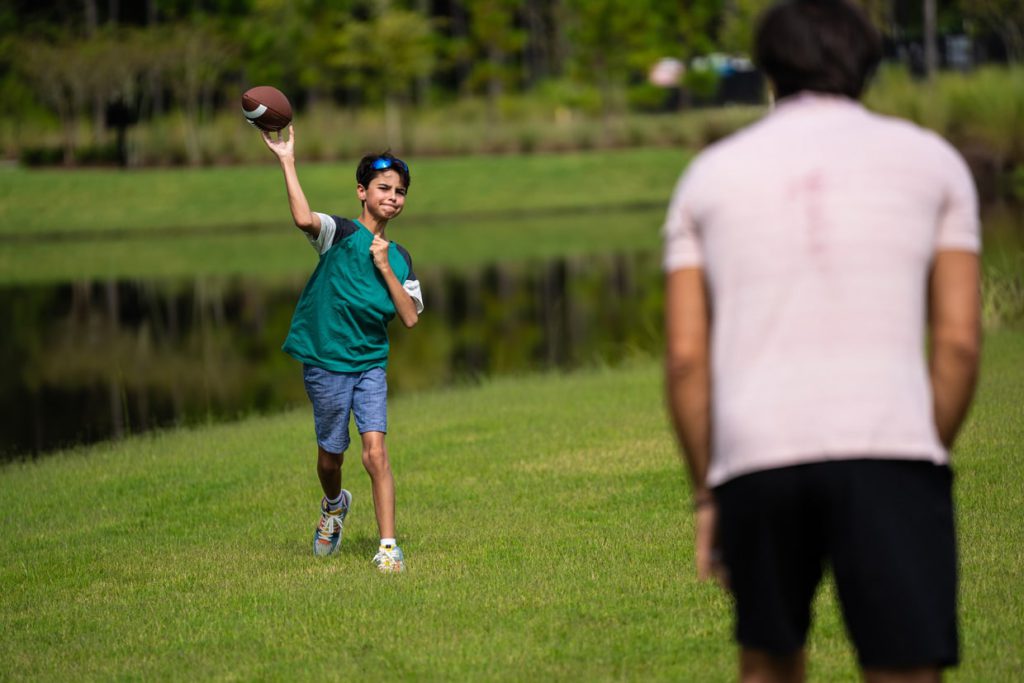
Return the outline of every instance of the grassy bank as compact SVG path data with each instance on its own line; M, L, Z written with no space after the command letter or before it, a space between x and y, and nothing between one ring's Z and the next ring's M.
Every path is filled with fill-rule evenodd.
M97 170L80 172L7 170L0 185L0 283L63 281L87 278L148 278L178 276L255 274L271 277L308 272L315 257L291 223L280 171L273 163L260 166L130 172ZM418 263L451 267L583 253L654 249L670 192L688 158L681 151L648 149L584 154L412 159L413 181L406 213L390 230L390 236L408 247ZM351 216L360 210L354 195L353 162L341 164L300 164L300 175L313 208Z
M383 677L406 680L733 680L727 599L713 587L695 583L690 552L692 533L682 472L663 415L659 371L650 361L620 370L499 380L474 388L411 395L394 401L389 442L398 482L400 534L410 562L406 576L379 577L368 563L376 540L368 482L353 452L345 477L356 501L340 557L315 562L308 550L317 497L308 411L133 439L0 469L0 679L322 679ZM1011 681L1024 666L1022 475L1024 376L1022 334L1002 332L988 338L977 405L955 453L961 546L964 662L952 681ZM809 674L813 680L852 680L855 669L829 589L819 595Z
M44 284L83 280L248 277L279 281L305 278L316 257L290 222L279 172L272 164L258 167L122 172L7 171L0 187L0 285ZM656 251L661 245L660 231L671 190L687 159L676 150L647 150L551 155L414 160L415 180L406 214L389 229L389 236L406 246L414 256L418 271L479 269L482 265L620 252ZM985 325L1013 325L1024 321L1024 219L1020 207L999 205L984 211ZM311 164L302 166L302 178L313 207L350 215L359 209L349 189L350 164Z
M0 176L0 284L59 282L86 279L257 275L261 277L290 277L307 273L315 256L291 224L279 171L270 159L267 165L202 169L157 169L129 172L110 170L75 171L6 169ZM449 268L472 267L491 262L549 258L554 256L656 249L660 243L659 231L671 191L690 156L675 149L637 149L554 155L506 156L411 159L414 175L407 212L392 227L389 235L409 248L419 264ZM353 162L328 164L299 163L302 181L313 208L351 215L359 210L353 191ZM1019 256L1003 257L1003 253L1021 253L1023 219L1018 209L1003 207L985 213L986 244L993 247L998 272L1014 279Z
M262 165L200 169L153 169L140 171L96 170L81 171L8 169L0 172L0 235L21 235L132 232L173 229L216 232L228 227L244 231L255 226L279 226L287 230L291 224L281 171L251 129L251 142L261 153ZM676 148L543 155L408 159L413 173L407 210L400 222L432 221L479 216L496 218L523 212L593 210L665 202L689 156ZM300 156L298 173L313 208L348 215L358 212L354 173L358 158L327 164L310 163Z

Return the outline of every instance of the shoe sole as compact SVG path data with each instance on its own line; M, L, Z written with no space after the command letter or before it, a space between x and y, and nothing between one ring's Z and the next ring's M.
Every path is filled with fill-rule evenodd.
M328 545L326 544L320 544L316 541L314 541L313 555L317 557L327 557L337 552L337 546L328 549L323 552L318 551L318 545Z

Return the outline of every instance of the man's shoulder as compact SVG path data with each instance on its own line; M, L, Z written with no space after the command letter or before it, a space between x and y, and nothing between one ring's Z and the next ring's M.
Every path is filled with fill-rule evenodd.
M874 124L873 137L884 141L884 146L890 154L898 156L905 163L916 164L923 172L942 175L948 174L952 170L959 172L967 167L961 152L951 143L935 131L904 118L872 112L868 113Z
M872 130L885 132L891 135L898 136L925 144L942 144L946 141L935 132L909 119L872 110L865 109L865 118Z
M721 169L726 172L731 172L734 162L741 162L752 154L756 154L755 149L760 145L762 140L770 138L771 134L766 128L767 117L763 117L724 137L709 144L701 150L689 165L687 172L705 174L712 173L717 169Z

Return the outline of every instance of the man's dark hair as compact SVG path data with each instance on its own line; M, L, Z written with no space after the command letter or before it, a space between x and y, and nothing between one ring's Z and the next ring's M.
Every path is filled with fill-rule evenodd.
M393 170L398 173L406 189L410 187L411 179L408 164L392 155L389 150L381 153L364 156L359 163L356 170L356 181L366 189L376 176L389 170Z
M858 100L881 58L881 39L876 29L861 9L847 0L788 0L771 7L760 18L755 37L755 62L774 84L776 96L780 98L802 91L810 91L835 94Z

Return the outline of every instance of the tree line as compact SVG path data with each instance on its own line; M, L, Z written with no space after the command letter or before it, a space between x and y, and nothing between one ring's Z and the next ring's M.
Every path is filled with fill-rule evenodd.
M16 0L0 8L0 97L7 105L3 117L51 116L61 127L66 155L77 147L81 120L89 120L93 144L103 140L115 104L122 117L156 119L173 109L182 113L186 126L195 130L219 105L234 103L245 86L270 83L285 91L299 108L327 101L343 107L383 106L389 126L398 127L404 106L426 107L463 98L482 98L496 118L501 97L545 91L570 103L582 91L594 94L600 114L610 115L625 108L627 87L645 87L647 71L660 57L671 56L683 61L709 52L748 53L753 21L770 0L144 0L137 3L114 0ZM1024 59L1024 4L1016 0L860 0L891 41L912 39L922 33L929 4L936 8L940 31L996 34L1010 60Z

